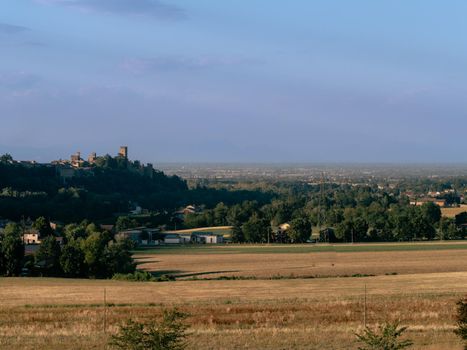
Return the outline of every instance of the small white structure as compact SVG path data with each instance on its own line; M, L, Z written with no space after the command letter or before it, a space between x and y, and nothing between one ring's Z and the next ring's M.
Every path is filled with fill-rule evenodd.
M179 235L180 239L180 243L184 244L188 244L193 242L193 238L192 234L181 234Z
M208 244L218 244L223 243L223 236L214 234L209 232L195 232L197 233L193 233L193 241L197 243Z
M205 243L208 244L219 244L223 243L223 236L212 234L214 235L206 235L202 237L204 237L206 241Z
M166 234L164 238L164 243L167 244L179 244L181 243L181 239L179 235L175 234Z

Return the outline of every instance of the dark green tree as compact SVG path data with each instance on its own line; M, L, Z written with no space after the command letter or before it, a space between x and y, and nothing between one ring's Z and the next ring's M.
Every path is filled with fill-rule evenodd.
M422 215L425 220L430 224L433 225L439 222L442 216L440 207L434 203L432 202L427 202L429 203L424 203L421 208Z
M266 242L269 228L269 224L266 220L261 218L255 213L250 218L242 227L243 232L245 241L253 243Z
M1 245L1 261L2 273L7 276L18 276L21 272L22 266L22 262L25 254L25 250L21 235L21 231L20 227L16 224L9 223L6 227L4 231L3 238Z
M41 239L42 238L46 238L44 237L52 236L54 233L50 225L50 221L46 218L41 216L37 218L33 224L34 228L39 231Z
M88 268L89 274L91 277L98 278L107 278L107 273L106 260L104 254L105 249L110 239L109 235L105 233L94 232L85 239L81 241L81 248L84 253L84 260Z
M303 243L307 241L307 240L311 238L311 224L306 217L300 217L293 219L290 223L290 228L287 232L289 239L294 243Z
M73 278L78 277L82 277L86 276L87 271L86 270L85 257L80 245L80 242L75 240L70 240L63 247L61 251L60 260L61 271L62 270L65 277L69 277Z
M232 232L232 236L231 238L233 243L241 243L245 241L243 233L241 226L237 223L233 225Z
M116 222L116 230L119 232L128 229L137 227L138 225L137 221L127 216L119 216Z
M107 245L104 250L102 259L102 263L105 267L106 273L106 277L111 277L115 274L120 273L126 274L129 273L133 273L136 269L136 265L132 258L131 250L134 249L134 245L132 241L128 239L123 239L116 241L110 241Z
M226 225L227 221L227 219L228 207L222 202L218 204L217 204L213 211L214 221L214 225L218 226L222 226Z
M13 157L9 154L7 153L0 156L0 163L8 163L13 162Z
M444 217L440 219L438 231L437 234L438 239L445 240L450 240L459 238L461 236L460 231L457 226L455 222L455 219L451 218Z
M60 245L54 236L49 236L42 240L38 250L35 255L35 265L41 274L45 276L61 276L61 268L60 261L61 249Z
M75 240L81 238L85 238L87 235L85 227L83 227L83 225L74 224L70 224L65 226L64 230L64 234L67 240Z

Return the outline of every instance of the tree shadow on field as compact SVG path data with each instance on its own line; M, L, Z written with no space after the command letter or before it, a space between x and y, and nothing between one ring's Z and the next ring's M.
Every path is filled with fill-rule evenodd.
M148 271L153 277L158 278L164 276L171 276L178 277L180 273L183 273L183 271L179 270L158 270L156 271Z
M175 277L195 277L205 275L219 274L226 273L232 273L239 272L239 270L226 270L222 271L208 271L204 272L190 273L180 274Z
M158 278L164 276L172 276L176 278L197 277L197 276L210 275L216 274L231 273L239 272L239 270L235 270L215 271L197 272L195 273L186 273L186 271L178 270L156 270L151 271L147 270L153 277Z

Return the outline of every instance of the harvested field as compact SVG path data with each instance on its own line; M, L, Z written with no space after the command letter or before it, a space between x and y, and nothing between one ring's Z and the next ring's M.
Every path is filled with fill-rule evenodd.
M467 273L443 273L396 276L387 276L360 278L338 278L294 280L210 281L187 281L160 283L134 283L126 282L21 278L0 280L0 349L104 349L110 333L117 331L117 325L129 317L141 319L160 316L162 308L176 305L190 314L190 349L357 349L353 333L362 327L364 284L368 289L368 319L371 325L386 321L399 319L410 328L408 336L417 342L415 349L462 349L453 332L455 303L467 290ZM104 334L103 288L107 290L107 328Z
M467 246L464 242L376 245L342 245L330 251L329 246L316 250L320 246L207 246L162 248L136 253L142 267L160 274L172 274L180 276L176 282L135 282L34 278L0 278L0 349L106 349L111 334L128 318L143 319L160 317L163 309L175 306L192 315L186 320L190 327L189 350L193 349L269 349L273 350L296 349L358 349L354 333L362 329L364 291L367 287L367 319L370 326L375 326L383 322L399 320L410 328L407 336L416 342L414 349L462 350L462 345L454 334L456 302L467 293ZM221 276L241 276L255 279L233 280L202 280ZM107 308L103 306L104 288L106 292ZM359 277L329 277L354 275ZM285 279L275 279L279 274ZM368 278L361 275L377 275Z
M196 248L181 248L177 251L169 248L172 254L158 254L156 249L153 254L138 253L136 257L140 264L140 268L154 272L159 275L169 274L185 278L217 278L221 276L234 276L264 278L293 277L317 277L365 275L406 274L442 272L461 272L466 270L465 265L459 262L467 261L467 251L465 244L454 244L446 245L449 249L444 250L442 245L432 246L438 248L431 250L426 249L427 243L422 243L423 250L331 252L322 251L314 252L300 252L304 248L311 249L307 246L296 246L298 253L292 253L294 246L282 248L287 252L269 253L266 246L262 252L253 251L249 253L250 249L258 249L258 247L241 247L239 252L230 247L223 246L217 247L198 248L204 250L210 250L211 254L199 254ZM276 245L268 249L280 249ZM367 245L362 247L367 249L372 246ZM357 245L350 248L358 249ZM403 244L395 247L405 247ZM456 247L463 249L450 249Z
M450 218L454 218L455 216L464 212L467 212L467 205L463 204L464 205L460 205L460 207L456 208L441 208L441 210L442 216Z

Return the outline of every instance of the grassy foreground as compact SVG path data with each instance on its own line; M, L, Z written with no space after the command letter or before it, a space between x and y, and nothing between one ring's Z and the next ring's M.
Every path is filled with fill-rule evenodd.
M117 325L129 317L144 318L161 315L162 308L176 305L192 315L188 320L190 327L190 349L357 349L353 333L362 327L364 285L368 291L368 319L370 324L399 319L410 328L408 334L418 345L413 349L462 349L453 332L454 324L455 303L467 290L467 272L370 277L366 278L333 278L306 280L188 281L161 283L137 283L104 281L17 278L0 280L0 349L105 349L109 335L117 330ZM104 312L103 302L104 288L106 292L108 306Z

